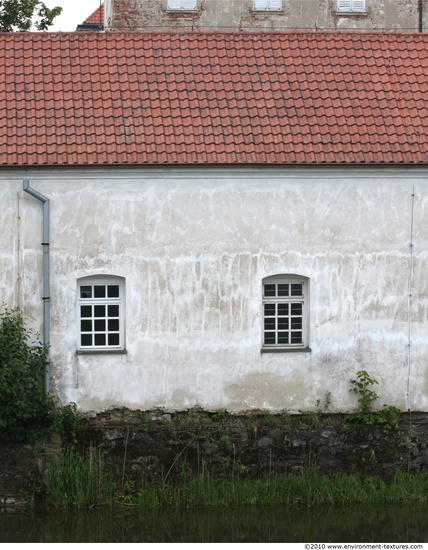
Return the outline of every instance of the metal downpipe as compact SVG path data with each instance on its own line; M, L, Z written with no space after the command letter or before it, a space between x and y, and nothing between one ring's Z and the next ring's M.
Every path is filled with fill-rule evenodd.
M34 189L30 187L29 180L23 180L23 190L43 203L43 242L41 243L43 248L43 293L42 297L43 303L43 344L48 347L50 343L50 299L49 266L49 199ZM50 359L49 346L48 349L45 360L45 390L48 394L50 390L50 368L49 370Z

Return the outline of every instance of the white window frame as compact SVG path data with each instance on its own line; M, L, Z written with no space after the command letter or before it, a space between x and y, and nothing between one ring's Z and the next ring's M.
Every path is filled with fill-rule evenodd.
M366 0L337 0L337 12L358 13L366 13Z
M121 352L125 350L125 281L123 277L108 275L98 275L79 278L77 282L77 351L82 352Z
M253 0L253 10L256 11L281 11L282 9L282 0Z
M167 10L170 11L193 11L197 10L197 0L167 0Z
M294 274L279 274L265 277L262 282L262 351L286 351L309 350L309 278Z

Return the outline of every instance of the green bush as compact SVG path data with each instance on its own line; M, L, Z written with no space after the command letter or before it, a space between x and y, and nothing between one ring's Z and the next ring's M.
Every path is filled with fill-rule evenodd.
M0 393L1 397L0 418L0 441L32 441L41 435L50 424L49 416L54 407L53 397L46 394L44 387L45 363L47 348L39 342L33 340L31 331L26 327L21 314L19 310L6 310L0 316Z

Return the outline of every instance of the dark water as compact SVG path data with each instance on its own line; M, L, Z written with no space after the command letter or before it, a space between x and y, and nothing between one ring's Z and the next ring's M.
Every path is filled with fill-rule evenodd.
M294 509L279 507L265 507L230 509L210 509L164 510L128 509L121 510L97 509L86 511L63 511L21 510L0 513L0 542L301 542L428 542L428 507L349 507L339 508Z

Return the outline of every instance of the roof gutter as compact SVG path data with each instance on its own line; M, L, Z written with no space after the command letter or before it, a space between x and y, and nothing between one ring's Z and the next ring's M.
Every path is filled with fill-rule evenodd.
M49 271L49 199L34 189L30 187L29 180L23 180L23 190L43 203L43 242L41 243L43 248L43 293L42 297L43 303L43 343L47 350L45 360L45 390L48 394L50 390L50 371L49 367L50 361L49 347L50 341L50 294Z

